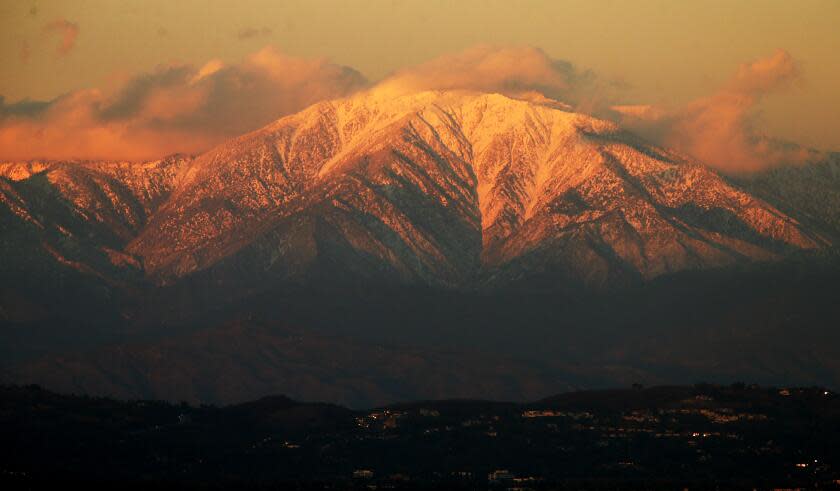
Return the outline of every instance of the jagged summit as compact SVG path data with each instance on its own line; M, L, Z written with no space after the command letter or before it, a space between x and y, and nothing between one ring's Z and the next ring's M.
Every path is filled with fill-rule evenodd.
M217 279L244 277L304 280L319 275L341 275L401 282L457 286L504 283L542 273L599 285L626 278L649 278L676 271L724 265L740 261L770 259L788 252L825 246L828 241L771 205L731 185L710 169L633 137L610 122L567 111L563 104L530 94L518 96L457 91L429 91L404 95L385 86L342 99L319 103L190 159L131 167L86 166L69 172L68 180L50 179L78 210L98 209L97 202L119 211L123 195L110 190L122 182L143 213L112 213L111 223L127 223L117 234L126 240L123 252L141 261L145 274L160 282L171 282L200 271L209 271ZM6 182L4 200L16 206L14 183ZM106 192L76 193L82 181ZM3 174L18 176L25 171L11 165ZM65 171L59 166L46 171L49 176ZM89 218L106 222L101 213Z

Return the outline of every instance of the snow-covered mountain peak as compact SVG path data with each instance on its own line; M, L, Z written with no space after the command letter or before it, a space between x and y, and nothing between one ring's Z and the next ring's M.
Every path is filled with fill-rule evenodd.
M56 186L94 220L105 216L116 225L124 215L131 225L117 229L128 242L124 252L139 258L147 275L167 282L207 269L268 274L282 278L304 277L319 269L400 281L455 285L502 282L545 272L599 285L625 277L649 278L676 271L775 258L791 251L821 247L829 242L773 206L730 184L710 169L623 132L615 123L568 111L568 107L535 94L508 95L462 91L427 91L405 94L374 88L343 99L322 102L216 147L192 159L128 166L77 167L88 171L47 170L67 178ZM24 175L44 169L9 165L6 174ZM24 217L16 191L10 188L7 201ZM101 206L96 189L104 189L110 204ZM132 191L123 193L115 183L125 182ZM135 208L119 205L130 196Z

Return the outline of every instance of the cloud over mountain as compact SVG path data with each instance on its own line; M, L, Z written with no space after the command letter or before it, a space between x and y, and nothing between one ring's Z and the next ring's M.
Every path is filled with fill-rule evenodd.
M212 59L203 65L169 64L136 76L112 90L90 89L75 91L48 102L25 101L14 104L0 103L0 158L7 159L150 159L177 152L196 153L324 99L341 97L370 86L358 71L325 60L293 57L267 46L234 64ZM809 161L815 153L793 145L785 146L762 136L757 129L757 107L764 97L789 87L799 76L799 66L790 54L780 49L768 57L741 65L732 78L714 93L674 109L641 105L615 106L619 85L533 47L506 47L479 45L395 72L375 85L378 93L395 96L426 90L466 90L500 93L545 104L561 101L558 107L615 119L628 129L662 145L671 147L729 173L748 172L779 164ZM51 29L67 30L60 50L71 50L78 28L64 20ZM265 32L253 28L240 32L245 38Z
M3 104L0 109L0 158L11 159L47 158L56 159L147 159L177 152L196 153L226 139L257 128L285 114L291 113L320 100L343 96L365 85L365 80L357 71L320 59L295 58L269 46L248 56L241 63L227 64L215 59L200 67L176 64L160 66L154 71L136 76L114 90L88 89L73 92L46 103L23 102L15 104Z
M682 107L670 110L647 106L620 106L615 108L621 115L622 122L629 128L664 145L675 148L723 171L734 173L748 172L785 163L800 163L812 157L813 152L780 144L762 136L756 127L757 108L762 99L771 94L785 89L800 76L800 68L792 56L786 51L779 49L771 55L740 66L736 74L715 93L692 101Z
M598 87L596 76L590 71L581 71L570 62L552 58L541 49L529 46L509 47L478 45L456 53L446 54L415 66L397 71L379 84L382 89L402 93L408 93L423 90L471 90L483 92L497 92L509 95L536 92L574 106L592 97Z

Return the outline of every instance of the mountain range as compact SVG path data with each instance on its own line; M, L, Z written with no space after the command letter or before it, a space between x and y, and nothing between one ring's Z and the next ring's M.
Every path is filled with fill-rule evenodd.
M213 363L179 349L156 350L162 339L211 327L262 321L285 332L289 328L368 341L465 349L522 345L518 355L538 351L544 334L577 358L571 364L590 361L588 370L553 361L550 374L576 372L577 378L546 376L548 391L593 383L592 366L606 384L609 365L626 377L649 377L659 369L619 362L620 354L583 340L590 325L602 326L614 338L627 318L646 318L658 301L665 312L687 299L670 297L665 286L676 282L697 297L693 309L708 303L709 285L728 285L788 276L792 261L821 276L817 283L800 279L809 288L830 284L836 270L835 245L840 238L840 156L827 154L823 162L738 176L724 176L696 161L644 141L611 122L573 112L557 101L488 93L439 91L399 94L380 88L317 104L196 156L177 155L150 162L0 162L0 312L9 378L54 382L53 386L146 397L161 394L148 379L156 352L191 363ZM131 369L88 355L57 359L88 350L113 350L115 344L134 346L137 362ZM689 339L670 316L658 312L656 321L639 322ZM735 303L706 320L706 325L732 325L740 306ZM380 384L366 395L341 401L386 403L394 398ZM830 353L822 355L820 384L840 382L840 370L824 368ZM812 319L822 327L836 321L835 311L819 311ZM191 389L195 397L228 400L215 389ZM242 380L258 380L260 356L234 364L256 363ZM277 386L256 383L254 391L233 396L240 401ZM319 343L311 358L328 365L329 351ZM303 373L285 365L273 377L287 380ZM692 370L691 375L738 372L719 365L712 371ZM532 368L521 368L519 382L533 378ZM648 328L637 342L655 345ZM785 345L765 340L755 350ZM247 356L259 350L260 344L248 342ZM400 309L420 311L409 321ZM327 400L335 392L313 392ZM752 328L749 319L734 330ZM511 393L535 395L518 387ZM802 380L815 371L802 368ZM442 395L459 395L452 387ZM433 389L423 396L440 397Z

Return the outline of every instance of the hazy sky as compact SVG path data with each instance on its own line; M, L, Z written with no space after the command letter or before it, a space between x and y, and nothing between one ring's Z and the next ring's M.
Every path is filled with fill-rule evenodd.
M374 82L395 70L482 43L537 46L553 58L571 61L580 69L591 69L599 78L617 86L619 102L634 104L680 105L713 92L736 73L740 64L773 54L778 47L788 52L797 63L799 74L790 86L765 96L757 108L762 115L757 121L761 132L823 149L840 149L840 0L760 1L560 1L480 1L392 0L322 1L96 0L46 1L0 0L0 93L8 104L24 99L45 100L79 89L116 85L139 73L151 72L162 63L187 63L198 67L213 59L235 64L268 45L296 58L324 57L337 64L351 66Z

